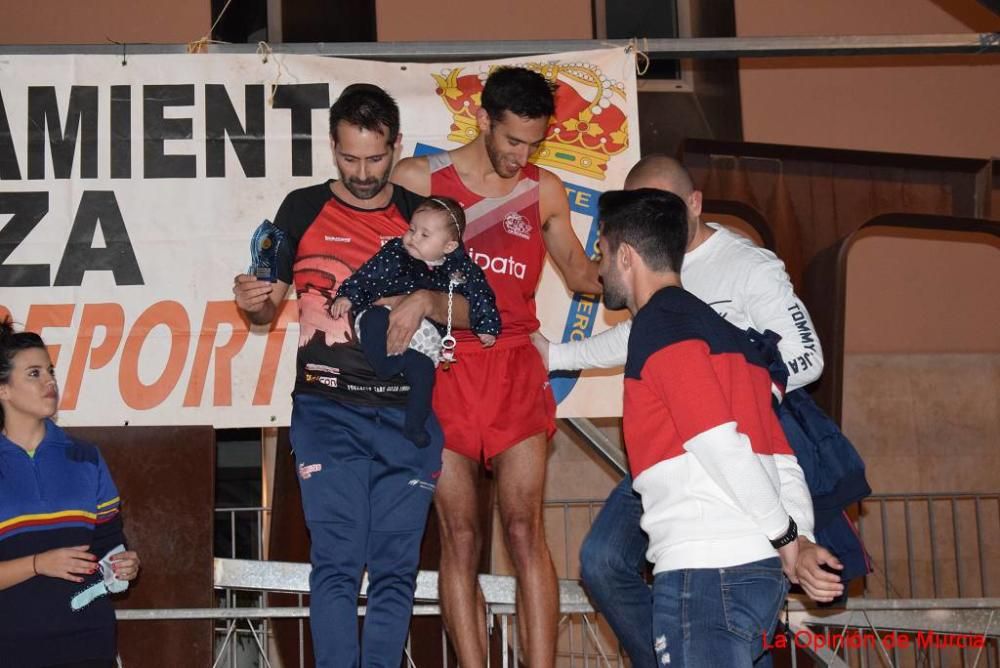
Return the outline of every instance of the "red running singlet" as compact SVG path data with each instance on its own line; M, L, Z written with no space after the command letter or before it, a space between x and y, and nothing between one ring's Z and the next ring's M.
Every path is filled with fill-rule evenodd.
M495 294L502 321L501 339L529 334L540 328L536 315L535 294L544 263L546 251L543 239L539 203L539 168L531 163L522 168L520 179L511 192L504 197L483 197L471 191L464 185L447 152L428 156L431 178L431 193L456 199L465 210L467 221L464 242L470 256L483 270ZM462 330L455 333L458 343L474 343L477 348L481 345L473 332Z

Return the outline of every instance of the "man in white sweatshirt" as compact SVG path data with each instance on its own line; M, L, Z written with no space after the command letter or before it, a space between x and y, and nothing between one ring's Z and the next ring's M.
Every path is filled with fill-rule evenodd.
M635 165L626 179L625 190L649 187L676 193L688 206L688 241L681 272L684 287L740 329L773 330L783 337L778 346L789 370L787 392L817 380L823 368L822 350L805 306L798 300L782 262L772 253L717 224L701 221L702 194L695 189L688 173L677 161L663 155L650 155ZM581 548L581 575L593 601L609 622L636 668L651 668L656 665L651 627L652 599L644 578L648 540L638 523L643 508L628 475L610 495ZM601 334L579 342L551 344L539 336L534 339L551 371L622 366L625 362L631 324L629 320ZM820 566L840 567L835 558L827 551L803 540L803 557L800 562L802 586L815 600L830 600L842 592L839 578Z
M709 305L728 321L741 329L772 330L781 336L779 349L788 369L787 392L805 386L819 378L823 368L823 356L821 346L807 310L797 297L783 263L774 253L756 245L750 240L720 225L702 220L702 193L695 189L687 170L674 159L660 155L649 155L640 160L628 174L624 189L655 188L677 194L688 206L688 241L682 273L685 288ZM631 323L626 321L613 328L587 340L547 346L547 356L550 371L616 367L624 364Z
M680 273L688 239L687 206L679 196L657 189L606 192L600 199L603 301L611 309L627 307L634 317L625 367L623 429L634 486L642 501L641 527L649 537L648 556L654 567L652 645L659 664L679 667L726 666L751 668L765 650L764 641L773 631L798 558L798 534L811 537L813 517L809 490L772 407L772 385L767 358L744 333L682 287Z

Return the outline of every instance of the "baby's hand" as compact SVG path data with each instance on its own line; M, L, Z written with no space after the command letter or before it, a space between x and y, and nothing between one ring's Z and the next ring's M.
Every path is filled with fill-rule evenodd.
M330 313L334 319L339 319L343 316L350 310L352 303L347 297L338 297L334 302L330 309Z
M482 333L477 335L481 342L484 347L490 347L494 345L496 341L496 338L493 334Z

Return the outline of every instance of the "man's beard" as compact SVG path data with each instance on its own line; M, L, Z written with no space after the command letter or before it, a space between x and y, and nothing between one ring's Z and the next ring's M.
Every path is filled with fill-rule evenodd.
M615 310L626 309L628 305L627 295L621 285L616 272L609 271L607 276L600 278L603 286L602 301L606 309Z
M380 178L371 178L364 181L361 181L348 178L343 180L344 187L355 197L361 200L366 200L371 199L380 194L389 181L389 170Z
M495 172L503 178L511 178L517 175L520 171L520 165L511 167L493 143L491 135L485 138L484 144L488 157ZM514 171L510 173L505 172L509 167Z

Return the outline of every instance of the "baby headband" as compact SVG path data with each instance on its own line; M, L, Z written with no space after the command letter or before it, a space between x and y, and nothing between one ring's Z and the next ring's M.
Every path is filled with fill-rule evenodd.
M460 227L456 216L449 206L442 200L437 198L430 198L430 200L438 204L447 211L458 231L460 236L461 236L462 231Z

